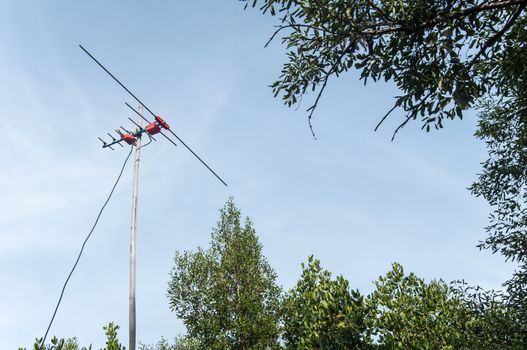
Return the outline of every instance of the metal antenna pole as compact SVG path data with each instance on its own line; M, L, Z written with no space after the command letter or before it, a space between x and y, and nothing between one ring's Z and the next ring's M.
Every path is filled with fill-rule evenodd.
M137 214L138 192L138 178L141 147L141 138L138 137L135 144L136 148L134 166L133 194L132 199L132 217L130 243L130 284L129 307L129 350L136 350L136 304L135 289L136 283L135 279L136 275L136 224ZM138 126L141 127L142 123L143 106L139 106Z

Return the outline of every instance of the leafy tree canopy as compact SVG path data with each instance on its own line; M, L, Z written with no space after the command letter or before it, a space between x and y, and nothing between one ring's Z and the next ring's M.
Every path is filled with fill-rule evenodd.
M521 314L517 312L515 305L508 302L508 296L501 292L483 290L482 288L469 286L463 281L458 281L451 284L451 290L457 299L462 301L465 312L468 317L468 339L467 343L472 344L472 349L483 349L518 350L527 348L527 338L525 332L524 323L521 322Z
M155 345L148 345L140 344L138 348L140 350L199 350L199 343L197 340L187 337L183 337L179 336L175 338L173 345L171 344L164 338Z
M317 98L309 109L309 122L329 79L352 69L360 71L363 82L383 80L395 83L402 93L395 98L394 106L379 124L396 108L403 110L404 118L396 132L410 120L421 118L424 129L442 128L445 120L463 116L463 111L471 107L482 97L490 94L507 97L520 93L525 94L518 85L518 77L527 71L527 48L525 38L527 0L448 0L444 1L402 0L239 0L266 13L279 16L279 23L273 36L282 35L282 42L287 49L288 62L284 65L279 80L272 84L275 95L281 95L288 107L298 103L301 96L310 90L318 90Z
M365 301L358 291L351 291L347 280L340 276L335 279L331 279L331 273L320 268L320 263L311 256L308 261L307 265L302 264L303 272L296 286L287 294L283 306L284 310L283 333L285 349L325 349L329 350L338 349L362 349L365 342L363 338L366 331L365 321L367 313Z
M375 282L376 290L368 297L368 302L372 310L370 321L372 335L377 338L381 349L472 349L474 339L470 339L470 318L461 299L454 295L447 284L441 281L432 281L428 283L414 274L405 274L401 265L393 263L392 270Z
M508 293L509 301L516 309L517 314L521 316L519 320L527 330L527 165L527 98L517 96L517 98L504 99L500 101L486 101L481 117L479 129L476 136L486 141L489 152L489 157L483 164L483 170L478 179L470 188L473 194L484 197L493 207L494 211L490 217L490 225L486 228L488 236L479 246L502 254L508 260L518 263L518 268L511 279L505 283ZM527 344L527 333L524 337Z
M504 301L503 297L498 294L471 287L461 282L449 285L440 280L426 281L412 273L406 274L401 265L395 263L390 271L375 282L375 290L365 297L358 291L350 289L348 281L342 275L333 280L330 273L320 267L319 261L310 257L296 286L288 292L284 300L283 335L285 349L359 349L363 350L434 349L494 350L498 349L517 350L526 348L522 338L522 329Z
M494 207L487 230L488 236L479 246L502 254L509 260L518 262L518 269L510 280L506 282L509 303L515 307L523 325L527 329L527 169L527 0L323 0L240 0L248 6L257 7L263 12L279 17L277 28L271 39L280 34L287 51L288 62L284 65L279 79L272 85L275 95L281 95L288 107L296 104L308 90L318 91L314 102L308 110L309 124L329 79L352 69L359 71L363 82L383 80L393 82L402 93L395 98L395 104L380 121L376 128L395 110L402 111L403 117L393 136L411 120L421 119L423 129L442 128L445 120L461 117L468 108L478 108L480 121L476 136L487 143L490 157L483 164L483 171L471 188L473 194L483 197Z
M33 347L34 350L92 350L92 344L87 347L81 347L76 337L71 338L67 339L54 337L50 340L50 344L42 344L43 338L36 338ZM108 325L103 327L105 334L107 339L105 347L100 350L125 350L125 347L119 343L118 334L118 330L120 327L112 322L111 321ZM24 348L19 348L19 350L27 350Z
M183 321L187 328L190 337L198 342L200 349L278 349L279 325L280 289L276 284L276 274L262 254L262 246L259 241L248 217L242 225L241 214L231 198L220 212L220 219L212 234L210 246L207 250L199 249L195 252L176 253L174 266L169 284L168 293L170 307Z

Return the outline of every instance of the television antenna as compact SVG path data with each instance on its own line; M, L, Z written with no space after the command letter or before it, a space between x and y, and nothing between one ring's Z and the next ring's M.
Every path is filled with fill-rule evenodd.
M155 135L161 135L176 147L177 144L167 133L171 134L207 168L223 185L227 186L226 182L199 156L177 135L163 118L155 114L133 93L90 53L82 45L78 45L84 52L134 99L139 103L138 110L134 109L129 103L125 103L138 117L137 122L130 118L128 118L136 128L132 131L127 129L122 126L115 130L115 134L107 133L111 140L107 142L99 136L99 140L103 143L103 148L108 148L114 150L115 146L124 147L123 143L131 146L130 152L125 161L116 182L111 191L105 203L102 207L92 228L85 240L80 251L76 261L65 282L54 312L45 334L40 344L40 349L44 348L45 341L56 314L64 293L67 284L79 261L86 243L96 226L103 211L111 197L120 179L128 159L135 146L134 176L133 183L132 208L132 217L130 241L130 283L129 306L129 350L136 350L136 302L135 291L136 281L135 277L136 273L136 231L138 192L138 183L139 167L141 148L156 140ZM151 121L143 115L144 108L155 118ZM142 135L148 136L149 141L146 145L141 145ZM145 127L141 126L143 121L147 123Z

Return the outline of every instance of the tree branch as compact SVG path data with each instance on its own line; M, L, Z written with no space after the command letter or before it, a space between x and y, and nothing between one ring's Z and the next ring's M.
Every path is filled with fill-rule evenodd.
M306 28L336 35L337 33L329 31L327 29L316 27L311 25L294 23L295 24L280 25L271 36L267 42L266 43L264 47L268 47L268 46L281 31L285 29L292 28L298 29L299 28Z
M414 113L410 112L410 113L407 117L404 122L399 125L394 132L392 136L391 141L393 142L397 133L408 123L410 119L416 119L417 115L417 111L425 105L427 100L433 93L432 89L426 96L420 98L417 105L415 105L415 111ZM396 103L396 106L398 102L399 104L399 99Z
M308 119L308 124L313 137L317 140L316 134L314 133L313 126L311 121L315 110L322 95L327 85L329 78L335 71L342 59L349 50L355 43L357 39L349 43L349 45L344 48L342 53L337 59L328 72L325 74L322 86L317 95L317 97L313 105L306 110L309 112Z
M397 21L392 17L388 14L385 13L375 2L375 0L371 1L369 1L371 7L372 7L379 13L382 18L388 22L393 23L397 23Z
M469 15L491 10L504 8L517 5L527 5L527 0L501 0L503 1L486 2L476 6L459 11L454 11L438 15L437 17L423 22L418 28L421 30L431 28L444 21L465 17ZM364 35L380 35L398 32L409 32L410 29L402 25L396 25L377 30L367 31L363 32Z
M527 3L524 3L515 11L509 20L502 29L493 36L482 46L478 52L474 57L469 65L470 66L479 59L480 56L485 53L486 50L497 42L514 24L523 10L527 7Z
M375 128L374 131L375 133L381 125L394 110L398 107L398 103L396 102L394 106L389 110L379 122Z
M397 127L392 136L391 141L392 143L394 140L396 135L399 131L401 129L414 117L412 115L408 115L410 116L407 116L406 120Z

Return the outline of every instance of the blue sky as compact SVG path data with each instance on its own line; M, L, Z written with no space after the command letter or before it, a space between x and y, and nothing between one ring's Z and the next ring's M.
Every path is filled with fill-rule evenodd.
M162 140L144 149L141 160L138 236L138 339L147 344L185 332L184 326L168 309L166 286L175 250L188 250L207 245L220 208L231 195L244 214L253 220L267 256L285 290L293 286L300 274L300 263L313 253L324 267L349 279L352 286L367 294L373 288L372 281L386 272L394 260L424 278L460 279L489 288L498 288L513 270L502 258L474 248L483 237L489 209L483 200L472 197L466 188L474 181L486 154L484 144L471 137L477 124L472 112L462 121L447 122L443 131L425 134L416 122L404 129L394 143L389 139L401 116L394 114L377 134L372 131L381 116L391 107L396 90L388 84L364 86L353 73L331 82L314 118L317 142L310 136L305 111L314 96L306 96L300 110L288 109L274 98L268 86L278 75L285 56L279 40L263 49L276 21L255 11L245 11L238 1L23 1L5 0L0 13L0 121L3 158L0 179L0 349L30 346L34 337L43 335L62 285L81 244L115 178L127 151L102 151L97 137L126 123L130 114L123 102L134 102L77 47L82 43L158 113L230 184L226 189L182 147L175 148ZM103 345L102 326L111 320L121 325L121 341L127 345L130 202L132 174L131 163L98 226L69 285L51 332L63 337L77 336L83 344Z

